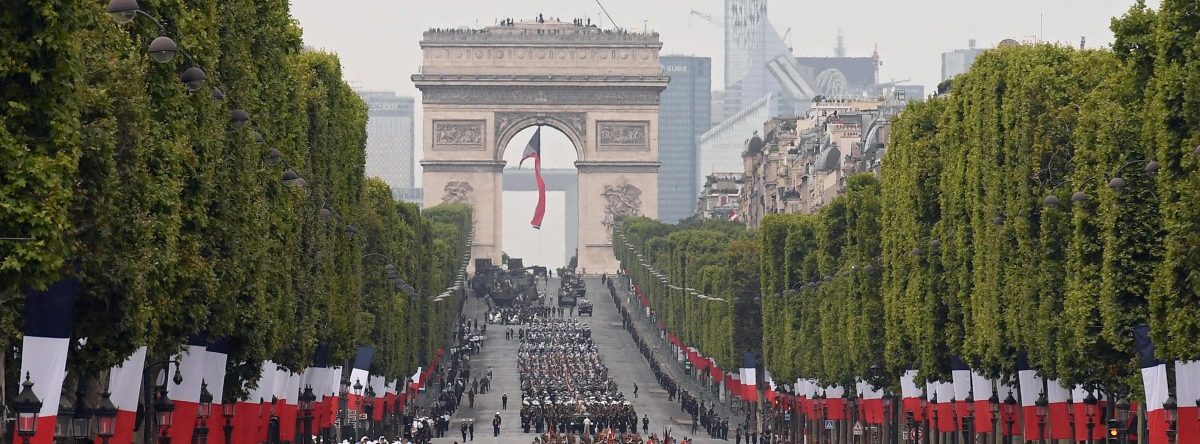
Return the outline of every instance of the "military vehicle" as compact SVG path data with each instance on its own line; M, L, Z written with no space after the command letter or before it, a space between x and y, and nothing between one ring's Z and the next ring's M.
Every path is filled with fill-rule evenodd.
M577 302L577 312L580 316L584 315L593 316L593 306L591 302L587 299L579 299Z
M574 273L572 269L560 269L560 277L561 275L560 287L558 291L558 306L575 306L578 299L586 297L586 291L584 282L582 278Z
M520 300L532 301L538 299L538 294L534 274L529 271L534 267L523 267L522 259L508 259L507 268L496 267L489 258L478 258L476 262L476 274L471 279L471 286L476 296L481 298L490 297L494 305L501 307L510 306Z

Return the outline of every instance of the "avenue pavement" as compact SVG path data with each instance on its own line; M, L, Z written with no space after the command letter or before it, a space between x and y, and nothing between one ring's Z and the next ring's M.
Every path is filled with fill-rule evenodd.
M591 327L593 338L604 362L618 385L619 389L634 406L639 416L648 415L650 422L650 431L661 437L664 427L671 428L673 436L694 438L696 444L713 444L726 441L711 439L700 429L696 435L690 433L690 419L680 408L678 402L668 400L628 332L623 328L619 311L599 278L588 278L586 282L588 298L594 305L594 316L575 316ZM493 374L492 388L487 394L476 395L474 408L470 407L466 397L452 419L450 433L445 437L432 440L437 444L447 444L463 441L459 429L462 419L472 418L475 425L474 442L485 444L529 444L537 434L523 432L520 427L520 394L517 364L518 339L504 340L505 325L490 324L480 353L471 357L472 377L485 375L490 368ZM463 310L468 317L475 316L483 322L482 306L472 299ZM499 411L503 423L499 438L492 436L491 419ZM558 286L558 278L551 278L548 284L550 294L554 294ZM502 409L501 396L507 392L509 399L507 409ZM639 397L633 398L633 386L635 382L639 387Z

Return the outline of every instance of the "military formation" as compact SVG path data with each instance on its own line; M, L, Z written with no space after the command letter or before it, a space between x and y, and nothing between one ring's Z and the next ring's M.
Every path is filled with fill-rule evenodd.
M635 410L620 391L603 363L591 336L590 327L574 319L544 318L532 322L519 332L520 346L518 354L518 362L522 394L521 427L523 431L554 436L575 436L585 437L602 436L623 436L636 431L638 418Z

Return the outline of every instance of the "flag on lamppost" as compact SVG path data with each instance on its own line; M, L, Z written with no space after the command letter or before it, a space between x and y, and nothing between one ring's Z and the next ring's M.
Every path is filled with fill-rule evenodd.
M62 385L67 374L66 363L74 321L75 306L80 292L80 282L74 278L67 278L56 282L44 291L27 291L24 316L25 322L21 353L20 376L17 381L23 381L27 373L34 384L32 391L43 403L37 416L36 434L31 439L31 444L50 444L53 439Z
M117 410L116 422L113 436L108 440L112 444L131 444L134 439L134 430L137 417L138 401L142 386L142 379L145 362L147 347L143 346L136 350L122 363L110 369L108 389L110 393L110 399Z
M1155 347L1150 337L1149 326L1142 326L1134 328L1134 335L1139 354L1139 362L1145 393L1145 405L1149 434L1150 443L1167 443L1168 418L1164 407L1164 403L1169 395L1167 370L1164 362L1158 360L1155 355Z
M207 336L203 333L189 337L183 350L173 358L178 364L181 378L178 382L172 379L170 374L164 373L167 379L166 384L170 387L168 393L175 406L174 421L168 432L173 442L191 442L199 405L202 383L207 383L206 376L206 362L208 355Z
M545 212L546 186L543 178L540 172L541 152L540 143L540 126L539 126L525 148L519 166L527 159L532 158L534 162L534 168L535 176L538 188L538 201L531 222L532 227L539 230L542 224Z

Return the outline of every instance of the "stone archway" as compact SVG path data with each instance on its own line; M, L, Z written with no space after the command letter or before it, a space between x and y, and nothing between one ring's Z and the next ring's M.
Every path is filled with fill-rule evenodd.
M611 220L624 213L657 217L658 129L659 95L669 81L662 73L658 58L661 45L657 35L608 31L572 23L527 21L475 30L430 30L422 36L423 67L411 78L423 94L423 183L427 207L444 202L466 202L475 208L476 237L473 257L499 259L503 247L501 206L503 151L518 131L533 125L549 125L564 133L576 148L578 177L578 266L589 273L614 272L618 266L611 250Z

